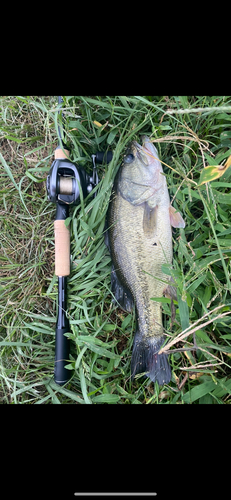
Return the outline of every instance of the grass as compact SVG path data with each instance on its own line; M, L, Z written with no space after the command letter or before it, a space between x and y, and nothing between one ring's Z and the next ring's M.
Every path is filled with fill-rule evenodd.
M231 169L226 170L220 179L199 186L201 173L205 166L224 164L231 153L231 97L208 96L64 96L64 109L68 142L72 149L71 158L91 173L91 155L98 150L113 150L113 161L107 166L99 166L100 183L97 196L82 201L70 212L72 271L68 283L68 316L70 321L72 345L69 367L75 371L71 381L62 388L53 381L57 287L57 281L54 275L54 245L53 224L55 207L47 201L45 183L57 142L58 119L56 98L47 96L2 96L0 114L0 227L1 231L0 270L0 402L7 404L131 404L229 404L231 400L230 258L231 250L230 208L231 202ZM173 230L173 243L174 255L172 269L165 265L165 272L172 275L178 285L175 321L171 327L171 308L167 299L162 302L166 343L172 370L172 381L162 387L138 376L132 383L130 377L130 363L135 324L135 313L126 313L112 304L110 288L110 257L104 242L104 223L114 176L121 162L126 145L132 139L139 139L141 134L150 135L159 151L173 204L181 212L186 223L185 229Z

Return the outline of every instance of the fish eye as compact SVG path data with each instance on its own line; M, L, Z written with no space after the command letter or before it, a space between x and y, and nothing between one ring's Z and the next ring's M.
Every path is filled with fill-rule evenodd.
M134 155L131 153L130 153L126 155L124 159L124 163L128 163L127 164L131 163L134 159Z

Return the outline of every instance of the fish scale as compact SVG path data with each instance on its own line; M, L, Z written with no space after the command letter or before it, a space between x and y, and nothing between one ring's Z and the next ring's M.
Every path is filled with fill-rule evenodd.
M116 177L107 216L109 244L113 265L115 297L125 309L128 309L123 301L130 293L135 304L137 317L137 329L134 341L131 366L133 376L138 373L143 372L153 380L160 384L170 381L171 373L166 353L159 355L158 352L165 339L163 331L161 303L151 300L152 297L162 297L168 285L162 282L171 279L162 272L162 264L172 262L172 238L171 223L175 227L184 227L184 222L180 214L171 207L166 180L156 150L149 140L145 137L143 149L135 142L133 142ZM147 146L148 151L152 154L147 154Z

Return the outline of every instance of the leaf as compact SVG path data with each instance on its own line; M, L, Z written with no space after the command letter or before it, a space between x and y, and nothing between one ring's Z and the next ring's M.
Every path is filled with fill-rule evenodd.
M23 141L20 139L14 136L9 135L5 135L7 136L4 136L4 138L15 142L19 144L21 144Z
M192 293L205 279L204 275L201 276L195 280L194 281L193 283L188 286L188 292Z
M102 124L99 122L95 120L92 122L98 127L102 127Z
M0 160L2 163L4 168L7 173L7 174L18 191L18 187L15 181L10 168L6 162L4 158L0 152Z
M230 147L231 132L229 132L225 131L220 134L220 140L221 146Z
M205 342L211 342L211 340L207 334L204 330L198 330L196 333L196 337L198 337L198 339L202 339Z
M25 327L39 333L48 334L54 334L54 330L48 326L36 322L28 323L24 322Z
M75 130L85 133L87 135L89 135L89 133L87 129L83 126L80 120L71 120L69 123L70 132L71 130Z
M64 224L66 225L64 226L68 228L71 222L72 218L71 217L67 217L65 220Z
M199 181L199 185L201 185L205 183L210 182L221 177L231 165L231 157L230 155L228 159L225 164L226 165L218 165L208 166L203 169L201 173Z
M171 303L171 299L166 297L155 297L150 299L157 302L165 303L169 303L169 304Z
M81 366L79 371L80 379L80 383L83 397L86 404L92 404L92 402L88 397L87 393L86 380L84 374L83 368Z
M126 316L121 325L121 329L124 330L126 329L132 319L132 315L130 314L128 314L127 318Z
M114 331L116 327L115 325L111 324L105 324L102 329L104 331Z
M168 125L160 125L159 128L161 130L172 130L172 127Z
M217 191L218 190L213 190L214 198L216 202L221 203L225 205L231 205L231 197L229 193L225 193Z
M105 356L109 358L116 359L121 359L121 356L114 353L108 350L104 347L101 346L107 345L99 339L86 335L87 336L81 335L80 335L76 338L76 342L79 346L84 345L92 351L102 356Z
M102 394L93 397L92 400L93 403L101 403L116 404L120 399L120 397L118 395L114 394Z
M216 388L216 386L215 382L211 381L207 381L201 384L200 384L189 391L183 396L183 401L186 403L192 403L203 396L207 394Z
M230 155L226 163L225 164L226 167L228 168L231 164L231 155Z
M212 394L215 396L220 398L226 394L231 394L231 380L226 380L226 378L222 379L220 379L218 385L215 389Z
M17 341L13 342L9 341L1 341L0 343L0 347L7 346L15 346L20 347L18 346L23 347L21 346L30 347L31 349L32 345L32 344L28 342L28 343L21 342Z
M107 139L107 143L110 144L112 143L117 133L117 129L112 130L109 134Z
M33 181L37 183L39 183L44 182L45 178L40 178L35 176L29 172L29 170L26 171L26 176L32 180Z
M179 293L177 289L177 298L179 309L180 318L182 330L183 331L189 327L189 311L187 302L182 300L180 293Z

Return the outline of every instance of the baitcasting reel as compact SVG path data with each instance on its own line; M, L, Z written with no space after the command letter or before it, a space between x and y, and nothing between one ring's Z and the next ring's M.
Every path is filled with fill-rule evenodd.
M65 149L66 153L65 155L59 146L55 151L55 160L52 165L47 180L47 186L48 200L55 203L60 202L68 205L77 203L79 199L80 193L79 185L81 185L84 197L86 197L98 183L98 178L96 166L96 163L101 163L100 159L103 154L101 153L96 153L96 155L92 155L93 163L93 172L92 176L88 175L83 168L78 167L66 157L64 156L69 155L69 151ZM110 151L107 155L111 161L112 154Z
M98 177L96 164L109 163L112 158L112 152L105 153L100 151L92 155L93 169L92 175L87 174L85 170L69 160L69 151L62 142L60 131L59 132L60 138L63 145L63 150L59 145L55 151L55 159L51 166L46 185L48 198L48 201L56 203L56 214L54 223L55 243L55 274L58 278L58 311L56 327L55 360L55 368L54 370L55 382L60 385L65 384L70 378L71 372L64 367L68 363L70 348L70 341L64 334L70 331L69 321L66 316L67 304L67 277L70 273L70 233L69 228L65 226L65 221L69 214L69 207L78 204L80 196L80 188L85 198L98 184ZM59 104L62 100L59 96Z
M92 156L93 164L93 172L91 176L82 168L78 166L69 160L69 151L58 147L55 151L55 160L52 165L48 176L46 185L47 189L48 200L56 204L55 231L55 274L58 276L68 276L70 273L70 246L69 231L64 222L69 215L69 206L78 204L80 196L80 189L82 189L84 199L98 184L98 179L96 163L110 162L112 158L112 152L105 153L99 152Z

